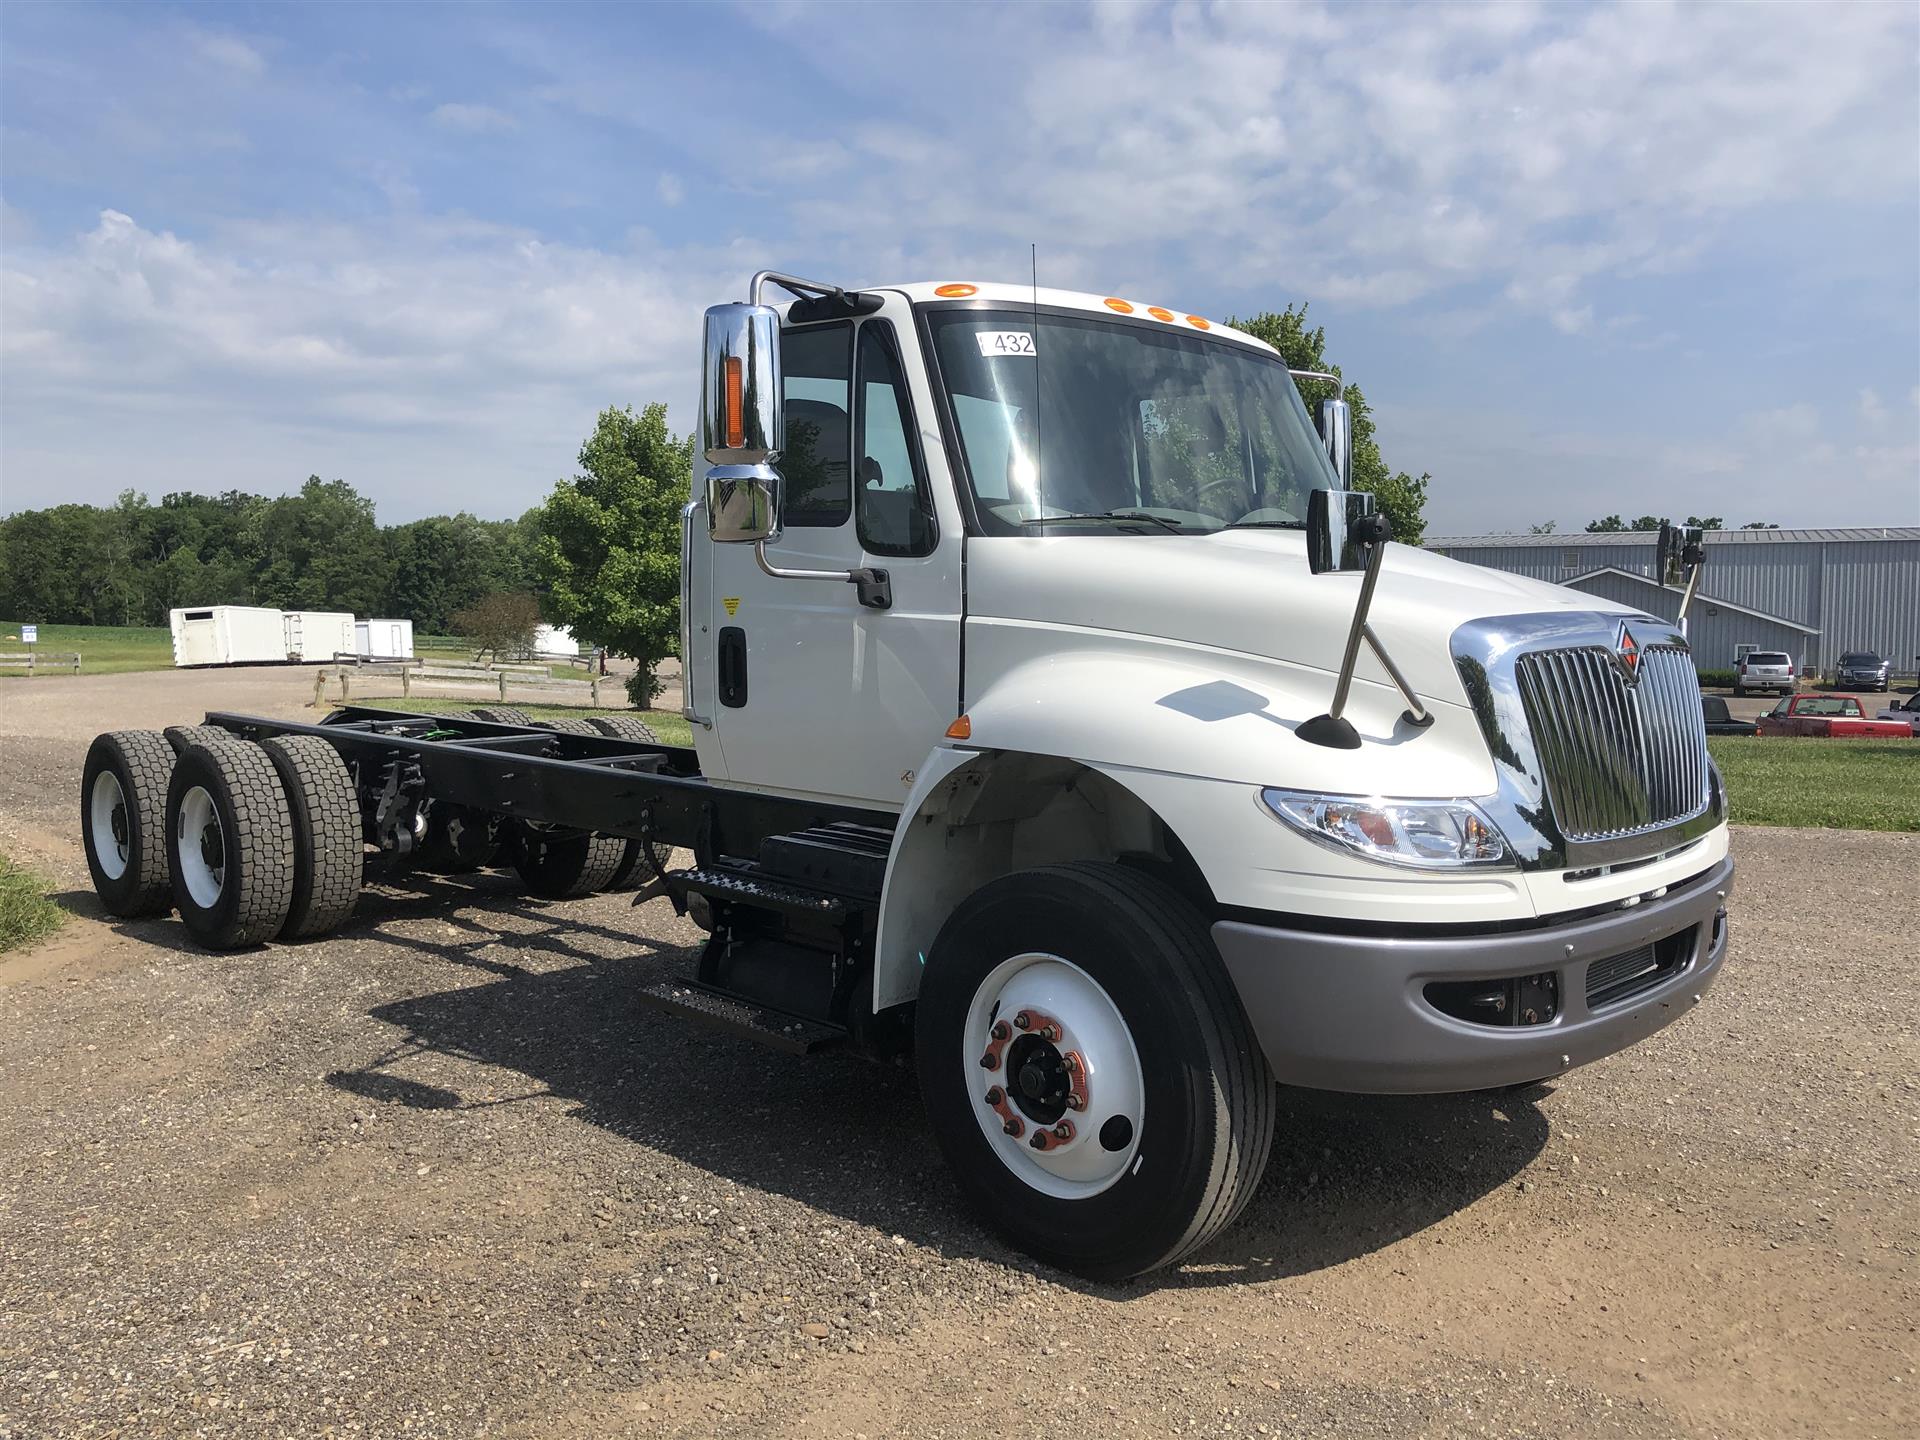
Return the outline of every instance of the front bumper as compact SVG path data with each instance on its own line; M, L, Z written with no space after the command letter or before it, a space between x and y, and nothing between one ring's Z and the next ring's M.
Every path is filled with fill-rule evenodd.
M1411 938L1342 935L1229 921L1214 924L1212 934L1275 1075L1283 1083L1329 1090L1384 1093L1432 1093L1477 1090L1547 1078L1632 1045L1685 1014L1714 980L1728 945L1725 902L1733 881L1730 857L1655 899L1572 922L1523 931ZM1485 1024L1444 1013L1426 995L1435 982L1488 982L1553 975L1558 1013L1533 1025ZM1677 948L1673 968L1650 987L1616 1003L1588 1005L1588 966L1664 940Z

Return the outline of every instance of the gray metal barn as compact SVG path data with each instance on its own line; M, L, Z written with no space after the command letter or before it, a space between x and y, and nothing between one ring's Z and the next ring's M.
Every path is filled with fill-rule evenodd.
M1709 531L1706 567L1689 622L1689 637L1700 668L1730 668L1740 647L1787 651L1803 669L1829 670L1842 651L1871 649L1892 660L1896 671L1912 672L1920 655L1920 526ZM1653 531L1428 538L1425 548L1461 560L1566 585L1672 619L1680 594L1653 581L1657 535Z

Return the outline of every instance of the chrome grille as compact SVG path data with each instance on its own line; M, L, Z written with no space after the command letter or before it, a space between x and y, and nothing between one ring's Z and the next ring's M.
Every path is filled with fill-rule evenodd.
M1648 645L1640 652L1638 684L1631 684L1609 648L1596 646L1534 651L1520 655L1515 663L1520 693L1538 750L1555 821L1566 839L1579 841L1612 838L1663 827L1699 815L1708 803L1708 763L1698 681L1689 653L1682 647Z

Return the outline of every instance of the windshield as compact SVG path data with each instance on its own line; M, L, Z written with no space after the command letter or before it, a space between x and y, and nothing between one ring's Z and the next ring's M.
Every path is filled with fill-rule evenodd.
M1845 665L1871 666L1876 667L1882 662L1878 656L1870 652L1851 652L1840 656L1840 664Z
M1146 323L1119 322L1055 311L952 309L929 313L936 354L955 417L981 525L989 534L1020 534L1039 524L1066 533L1205 532L1232 526L1301 526L1306 518L1308 493L1334 485L1334 475L1283 361L1245 346Z

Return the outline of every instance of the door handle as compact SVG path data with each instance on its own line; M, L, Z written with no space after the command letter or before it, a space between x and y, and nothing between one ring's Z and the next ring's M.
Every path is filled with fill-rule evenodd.
M729 708L742 708L748 701L747 653L744 629L736 626L727 626L718 631L716 659L717 694L721 706Z

